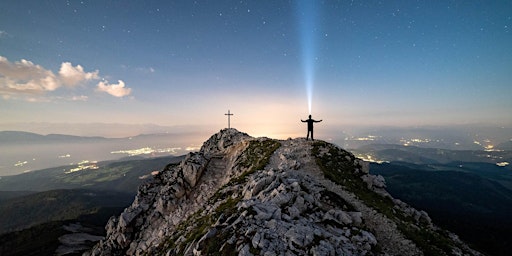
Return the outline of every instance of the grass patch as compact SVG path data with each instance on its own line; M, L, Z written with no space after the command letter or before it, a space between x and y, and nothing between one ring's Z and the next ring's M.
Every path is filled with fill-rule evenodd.
M389 198L380 196L371 190L367 188L367 184L361 179L363 172L356 172L356 168L361 169L361 166L353 165L355 157L348 152L340 149L331 144L321 141L316 141L313 145L312 153L316 160L317 165L320 167L325 177L352 192L369 206L388 216L394 215L394 202ZM321 149L328 150L327 152L321 155Z
M186 247L192 243L197 241L207 233L212 227L220 216L223 215L227 218L233 215L238 214L236 206L241 199L228 197L228 199L217 207L214 213L209 215L204 215L204 211L199 211L190 216L176 228L175 234L166 241L159 251L159 254L164 254L169 250L174 250L174 255L183 255ZM221 248L224 243L232 234L224 230L220 230L218 234L211 238L206 240L202 250L205 255L231 255L230 252L232 248L229 246ZM185 237L184 241L176 243L176 242L181 236Z
M246 177L252 174L258 170L262 170L269 162L271 156L282 144L276 140L266 139L264 140L252 140L246 150L236 160L241 167L248 168L248 170L241 175L235 178L231 179L228 185L240 184L246 181Z

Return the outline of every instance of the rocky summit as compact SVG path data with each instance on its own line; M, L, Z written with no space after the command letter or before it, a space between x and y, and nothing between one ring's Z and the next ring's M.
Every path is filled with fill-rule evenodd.
M181 163L167 166L155 176L152 181L141 186L134 201L120 216L111 218L106 226L107 236L84 255L481 255L473 250L452 233L438 228L424 211L418 211L387 193L384 177L369 174L368 164L356 158L350 153L332 144L321 141L308 141L302 138L281 141L267 138L255 138L234 129L224 129L207 140L198 152L188 154Z

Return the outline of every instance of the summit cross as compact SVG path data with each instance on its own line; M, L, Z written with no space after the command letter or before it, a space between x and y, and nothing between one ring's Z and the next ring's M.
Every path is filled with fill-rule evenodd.
M228 130L230 127L230 116L234 115L231 113L230 114L230 110L228 110L228 113L224 114L228 116Z

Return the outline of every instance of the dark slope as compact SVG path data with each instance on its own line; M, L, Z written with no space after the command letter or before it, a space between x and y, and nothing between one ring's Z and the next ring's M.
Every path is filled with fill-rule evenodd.
M503 169L499 169L502 173L483 168L479 169L474 167L488 166L484 162L480 165L473 163L473 165L461 163L446 165L443 171L439 171L442 166L435 166L417 165L405 163L391 163L387 164L371 164L370 173L384 176L387 184L387 189L393 196L402 200L419 209L427 211L434 221L444 228L451 230L481 250L491 255L509 255L509 246L512 242L512 221L509 216L512 211L512 191L496 181L495 175L503 174ZM459 165L467 168L458 168L463 171L453 171L454 167Z

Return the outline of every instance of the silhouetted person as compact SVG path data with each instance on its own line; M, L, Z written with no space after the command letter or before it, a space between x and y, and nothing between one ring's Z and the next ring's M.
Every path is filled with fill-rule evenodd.
M303 120L301 119L302 122L307 122L308 124L308 128L307 139L306 137L307 141L309 139L309 135L311 132L311 137L312 141L314 140L313 133L313 123L317 122L321 122L323 120L320 120L318 121L311 118L311 115L309 115L309 119L305 120Z

